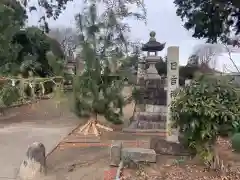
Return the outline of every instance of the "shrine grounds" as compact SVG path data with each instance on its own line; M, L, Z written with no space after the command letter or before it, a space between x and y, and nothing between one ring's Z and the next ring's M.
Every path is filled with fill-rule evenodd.
M84 123L88 119L80 119L73 115L69 110L67 101L63 102L59 107L54 100L43 100L38 103L31 105L27 105L7 110L6 117L1 117L0 124L0 143L1 141L0 155L1 159L0 164L0 179L15 179L19 166L26 151L29 145L36 141L42 142L46 147L48 155L47 159L48 173L48 178L51 179L63 180L67 179L76 180L107 180L107 177L116 175L116 168L110 168L109 163L109 146L113 140L122 140L124 147L149 147L151 135L125 133L121 132L122 126L111 126L117 130L113 132L104 133L100 140L90 135L86 137L78 133L78 129L76 129L79 125ZM233 173L225 174L220 174L216 171L206 171L205 167L198 158L192 158L184 156L172 156L160 154L157 155L157 164L152 164L144 163L132 168L125 168L123 171L123 179L139 180L143 179L186 180L211 180L209 179L220 180L224 179L235 180L240 179L239 174L240 160L239 155L232 152L231 146L228 139L219 139L218 148L222 159L232 165ZM131 103L124 108L125 120L130 119L135 105ZM100 121L104 122L101 116Z

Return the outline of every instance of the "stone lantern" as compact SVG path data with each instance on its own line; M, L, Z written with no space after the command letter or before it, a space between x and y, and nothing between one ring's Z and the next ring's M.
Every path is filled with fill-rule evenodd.
M156 37L156 33L153 30L150 34L150 38L148 42L147 43L143 45L142 50L143 51L147 52L146 62L147 66L149 66L147 70L147 74L146 78L149 79L158 79L162 78L158 75L157 69L156 71L155 64L160 61L161 61L161 57L159 55L158 57L158 52L163 50L165 46L165 43L163 43L163 44L157 41L156 40L155 35Z
M171 46L173 47L168 47L167 64L167 84L165 81L166 79L162 78L162 80L155 67L156 63L161 62L162 58L157 53L165 48L165 43L157 42L155 37L156 33L151 31L150 35L150 39L147 43L143 45L142 50L143 51L147 52L147 56L145 59L146 67L146 74L144 78L140 78L143 83L139 83L140 89L140 97L138 101L136 101L136 106L144 106L144 108L139 108L139 111L135 111L133 120L128 128L124 128L123 131L128 132L138 132L145 133L157 132L169 141L176 141L176 131L171 129L170 124L170 106L172 98L173 92L178 87L179 75L179 47ZM141 60L139 67L143 67L144 63Z

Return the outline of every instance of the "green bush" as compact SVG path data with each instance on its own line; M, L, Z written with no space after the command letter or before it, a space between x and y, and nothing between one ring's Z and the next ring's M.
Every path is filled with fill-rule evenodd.
M2 107L6 107L11 105L18 101L20 97L18 89L14 86L13 86L10 84L4 84L6 85L2 85L0 89L0 102L1 100L0 106Z
M231 139L232 144L232 148L237 152L240 152L240 133L237 133L233 135Z
M240 98L239 94L236 90L234 85L226 78L221 76L217 76L199 75L190 85L185 87L181 89L177 92L177 97L173 101L171 105L171 117L174 127L179 127L181 133L183 134L187 141L187 145L193 149L206 161L211 161L213 157L213 146L218 136L221 136L232 133L239 129L240 119Z

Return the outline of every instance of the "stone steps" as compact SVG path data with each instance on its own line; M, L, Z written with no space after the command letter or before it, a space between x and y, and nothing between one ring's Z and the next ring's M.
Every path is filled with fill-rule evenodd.
M123 129L123 132L134 133L147 133L145 134L152 133L156 133L160 134L161 137L166 137L166 124L167 120L166 107L164 106L157 106L156 105L157 109L153 105L148 105L147 111L140 112L136 112L134 115L134 119L128 127ZM154 107L156 111L155 113L154 109Z
M165 129L134 129L124 128L123 131L124 133L139 134L142 136L158 136L163 139L165 139L167 135L167 133Z
M128 128L124 128L122 131L126 134L134 134L144 136L157 136L163 139L165 139L167 135L167 131L164 129L136 129Z
M151 129L149 130L154 129L165 129L166 127L166 121L158 121L160 122L152 121L143 120L139 120L137 121L133 121L128 128L133 129L144 129L142 130Z

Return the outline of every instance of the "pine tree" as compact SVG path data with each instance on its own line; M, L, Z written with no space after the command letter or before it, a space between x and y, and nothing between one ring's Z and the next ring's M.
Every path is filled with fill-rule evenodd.
M124 35L124 26L113 10L107 17L106 14L97 15L97 3L90 3L92 4L87 4L82 14L78 14L76 17L77 24L80 32L81 41L81 55L84 61L85 68L82 74L75 77L73 85L73 92L74 110L77 115L89 115L90 117L88 122L80 128L80 132L84 132L84 134L88 134L91 130L97 137L100 133L97 127L109 131L113 130L110 128L99 124L97 117L98 114L103 115L106 119L106 120L116 124L122 123L121 116L122 118L123 113L122 109L124 105L124 99L122 92L124 85L124 77L119 70L119 62L125 58L128 43Z
M86 68L82 75L75 77L73 85L73 89L75 108L75 112L79 115L83 115L83 113L88 113L90 116L90 121L79 130L82 131L85 129L85 133L88 133L90 127L92 127L95 135L99 135L99 133L95 126L110 131L113 129L100 125L97 121L97 115L100 114L104 116L107 120L112 122L116 124L121 123L122 109L124 103L124 99L122 95L123 83L123 79L116 79L117 76L112 76L111 71L107 66L100 65L99 60L94 55L94 51L86 44L84 48L83 53L85 50L87 60L85 61L92 62L85 66Z

